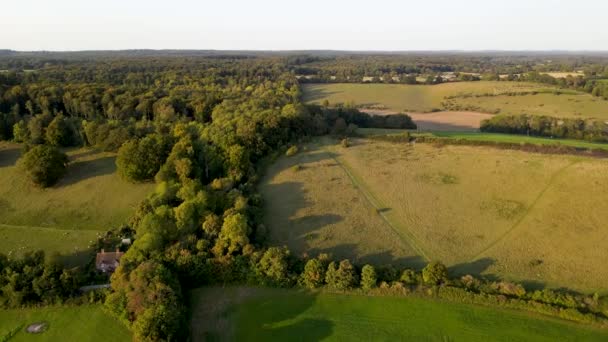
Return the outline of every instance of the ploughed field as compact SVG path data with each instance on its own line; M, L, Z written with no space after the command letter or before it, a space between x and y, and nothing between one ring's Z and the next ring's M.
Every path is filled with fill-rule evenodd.
M139 203L152 190L153 184L131 184L121 179L116 173L115 154L96 151L84 148L65 150L70 162L65 175L56 185L46 189L40 189L31 185L15 165L21 154L21 145L0 142L0 252L14 257L21 255L25 252L41 249L48 254L59 253L71 256L67 262L75 264L87 260L91 252L86 249L98 235L125 222Z
M439 260L447 264L454 275L469 273L520 281L530 287L564 287L585 291L606 292L608 275L604 262L608 257L605 241L608 218L608 201L602 201L608 191L608 160L562 155L550 155L472 146L452 146L436 147L431 144L393 143L362 139L354 140L352 147L344 148L327 137L306 145L307 149L292 157L282 157L269 169L260 189L266 201L265 218L271 244L289 246L296 255L331 253L337 258L349 258L355 262L392 263L417 267L427 260Z
M439 301L413 297L389 297L353 295L280 289L233 287L223 288L203 288L195 290L191 297L192 314L191 327L193 341L349 341L387 341L400 340L423 341L605 341L608 337L607 332L532 314L495 308Z
M558 117L608 119L608 101L595 97L590 94L533 83L520 82L477 81L479 82L457 82L434 85L372 84L306 84L302 85L304 102L321 104L326 99L332 104L350 103L369 111L382 110L386 113L404 112L409 113L422 113L434 111L448 111L475 112L493 114L520 114L543 115Z

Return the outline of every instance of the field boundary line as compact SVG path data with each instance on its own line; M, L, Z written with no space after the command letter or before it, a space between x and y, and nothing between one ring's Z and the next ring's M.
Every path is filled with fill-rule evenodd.
M0 228L17 229L30 229L30 228L42 230L51 230L69 232L100 232L104 233L106 231L105 230L83 229L70 229L51 227L36 226L22 225L13 225L0 223Z
M563 167L554 173L551 177L548 183L543 190L539 193L531 204L525 212L511 227L483 249L474 256L469 259L469 262L474 260L478 258L508 236L525 220L536 205L546 192L553 184L558 177L562 174L569 168L574 165L580 161L574 161L569 164Z
M382 206L380 201L374 197L372 193L366 187L364 183L355 176L353 172L346 163L334 156L333 153L322 147L322 148L342 169L347 175L351 181L363 195L363 196L377 212L378 214L383 220L398 236L427 261L433 260L429 256L419 245L412 233L408 229L404 228L405 231L399 230L384 213L380 210Z

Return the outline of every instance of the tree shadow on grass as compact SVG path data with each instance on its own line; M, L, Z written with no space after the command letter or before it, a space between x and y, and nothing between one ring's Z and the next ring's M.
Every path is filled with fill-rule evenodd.
M329 254L333 260L339 261L344 259L348 259L354 264L361 266L368 264L376 266L392 266L405 268L422 269L428 262L420 256L415 255L402 257L396 256L389 250L372 253L363 254L357 251L358 245L356 244L351 243L347 244L342 244L326 248L314 248L309 250L309 257L315 257L321 254Z
M66 175L58 183L55 187L62 187L71 185L90 178L111 174L116 171L115 158L109 156L92 160L82 161L77 161L68 165Z
M304 91L304 101L309 102L318 102L334 94L342 93L337 91L330 91L324 88L319 86L316 87L308 86L303 87Z
M256 288L243 287L235 288L213 288L194 290L203 296L192 294L191 306L191 333L192 341L230 341L234 340L245 341L319 341L332 335L334 323L328 320L303 314L312 307L317 299L318 293L314 292L282 289Z
M451 266L447 269L452 276L461 276L469 274L475 276L480 276L491 266L497 261L493 258L489 258L484 258L478 259L474 261L462 263ZM492 277L492 275L485 274L484 276L485 278Z
M243 339L255 341L317 341L325 338L331 336L334 324L328 320L317 318L302 317L301 315L314 305L317 295L306 291L302 291L295 295L290 291L278 295L264 296L263 300L256 300L254 304L250 304L246 306L250 311L249 314L256 317L252 320L247 320L250 324L248 333L245 337L241 334L237 334L237 339Z
M18 148L9 148L7 149L0 149L0 167L7 167L14 166L19 158L21 154L21 150Z

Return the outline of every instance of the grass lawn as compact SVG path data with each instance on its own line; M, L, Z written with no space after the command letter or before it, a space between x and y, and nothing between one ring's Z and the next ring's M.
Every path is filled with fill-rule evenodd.
M418 341L604 341L608 338L608 331L593 329L588 327L529 313L410 297L377 297L311 292L298 290L245 288L202 288L194 291L192 298L193 313L191 323L194 341L319 341L393 341L397 340Z
M0 311L0 340L13 342L28 341L63 341L67 342L104 341L131 341L131 334L125 326L110 316L103 312L100 305L86 305L73 307L50 307L37 309L26 309L4 310ZM38 322L46 322L48 326L46 331L40 334L30 334L25 331L28 325ZM12 338L7 339L9 334L14 334Z
M115 155L83 148L66 150L70 160L66 175L54 187L43 189L32 187L15 165L20 155L20 145L0 142L0 237L0 253L20 253L33 249L43 249L49 254L56 252L75 254L84 257L82 252L96 235L96 231L104 231L118 226L126 221L139 203L153 188L154 184L131 184L121 179L115 172Z
M25 252L39 250L44 250L46 255L51 256L55 254L62 254L61 260L68 266L84 265L90 258L93 252L88 249L91 242L96 240L100 231L90 230L67 230L47 228L16 226L9 226L0 224L0 252L12 257L21 257Z
M436 109L488 112L486 113L519 114L523 113L564 117L593 117L601 119L608 119L608 101L597 98L585 93L579 93L568 90L563 90L561 95L543 92L552 91L557 89L544 85L522 82L506 82L483 81L479 82L464 82L446 83L434 86L418 85L386 84L303 84L303 100L312 103L320 103L326 99L332 104L350 102L362 107L377 106L383 106L388 110L396 112L427 112ZM537 95L526 95L514 96L500 95L509 92L529 92L538 91ZM470 96L469 95L493 94L499 96L480 97ZM458 97L446 100L450 96Z
M350 179L336 188L336 176L328 175L326 169L312 165L308 174L299 176L286 167L278 167L282 172L270 173L261 190L267 204L266 226L270 229L271 243L292 247L300 253L338 249L351 243L344 238L364 241L359 245L370 246L368 252L349 247L350 258L360 260L371 252L376 244L387 246L388 250L394 250L395 241L407 252L417 254L419 259L409 255L400 260L418 263L425 259L439 260L447 264L453 274L481 274L524 282L530 286L566 287L583 291L608 291L608 269L604 265L608 252L603 246L606 232L604 222L608 222L608 202L596 200L608 194L608 160L575 156L549 155L471 146L452 146L436 147L431 144L413 145L355 139L352 147L344 148L327 140L319 140L310 147L332 155L332 160ZM312 224L299 218L306 210L314 210L314 216L336 215L356 229L339 231L326 221L316 221ZM346 221L357 216L364 227L363 217L370 220L379 215L399 239L382 237L386 230L360 228ZM355 207L336 210L354 197L346 192L353 185L375 210L360 210ZM262 189L269 184L280 184L293 181L298 185L269 192ZM316 234L306 240L290 235L296 223L299 231L309 231ZM288 200L299 196L305 198L305 205ZM325 194L310 189L328 189ZM284 157L278 164L288 163Z

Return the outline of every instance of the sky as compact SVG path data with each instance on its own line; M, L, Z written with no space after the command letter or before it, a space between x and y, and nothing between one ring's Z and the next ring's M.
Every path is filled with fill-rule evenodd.
M0 48L25 51L46 50L195 49L240 50L304 50L315 49L350 50L608 50L607 0L400 0L336 0L312 0L300 1L278 0L111 0L96 1L82 0L3 0L0 9Z

